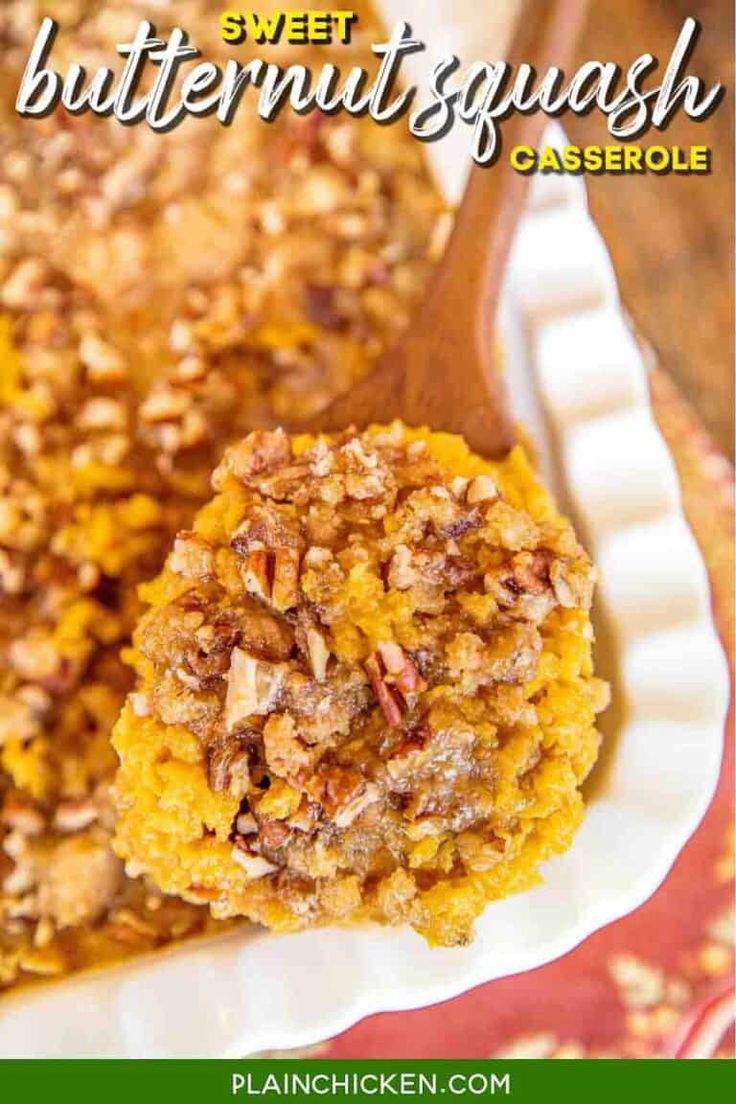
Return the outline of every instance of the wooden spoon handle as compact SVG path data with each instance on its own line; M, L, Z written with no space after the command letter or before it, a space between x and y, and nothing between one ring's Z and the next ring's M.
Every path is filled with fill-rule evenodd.
M492 368L493 327L509 250L529 186L529 178L513 170L507 155L512 145L538 146L547 121L541 112L526 115L516 113L502 123L503 153L492 167L473 166L445 254L431 280L422 305L396 346L383 357L374 372L337 400L310 425L311 430L335 431L353 424L360 428L371 422L400 418L409 425L426 425L462 434L472 449L489 457L505 456L515 439L500 372ZM552 65L568 70L588 0L528 0L522 6L518 29L508 57L513 78L524 61L543 74Z
M443 327L447 333L461 332L468 327L481 327L478 336L488 349L491 345L491 332L509 252L530 183L530 177L514 170L508 155L515 146L538 147L548 122L544 114L538 111L533 114L514 113L500 124L502 151L493 167L472 166L445 255L430 285L424 304L416 319L417 328L426 331L426 322L431 321L432 329ZM553 65L568 72L589 0L527 0L521 6L518 28L508 55L512 81L523 63L529 63L541 77Z

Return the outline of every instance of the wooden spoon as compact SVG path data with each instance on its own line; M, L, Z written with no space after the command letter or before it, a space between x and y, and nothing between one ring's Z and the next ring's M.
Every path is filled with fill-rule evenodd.
M538 146L548 119L540 112L529 115L514 114L502 125L503 149L495 166L472 168L446 251L430 282L420 309L395 347L382 357L372 372L301 429L317 432L331 432L399 418L409 425L424 426L462 434L472 450L491 458L503 457L515 441L499 369L493 365L494 323L508 254L529 185L529 178L513 170L507 152L515 145ZM526 61L542 74L552 65L568 70L588 0L529 0L521 6L517 32L507 60L515 67Z

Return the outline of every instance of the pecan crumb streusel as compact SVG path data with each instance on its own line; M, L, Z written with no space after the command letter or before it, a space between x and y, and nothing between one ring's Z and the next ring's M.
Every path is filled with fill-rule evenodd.
M465 944L485 903L533 883L540 860L568 847L582 815L580 788L599 752L595 716L606 704L607 686L592 675L590 615L594 570L567 521L559 516L519 447L502 463L489 463L470 453L460 438L394 424L331 438L289 438L283 431L255 432L227 450L212 480L217 495L177 537L162 574L143 590L149 608L137 627L131 659L139 676L112 738L119 755L117 849L133 873L144 872L163 890L207 905L217 918L244 915L279 930L364 918L412 925L434 944Z
M153 18L162 38L178 23L213 60L229 52L220 39L216 0L104 0L4 0L0 7L0 570L0 986L94 965L199 932L209 923L206 910L164 896L146 880L126 878L109 842L114 819L108 787L117 762L108 737L132 680L119 655L140 611L135 588L159 571L174 535L209 495L209 477L226 443L256 428L312 415L368 370L405 321L440 248L448 215L424 166L421 149L401 128L376 127L371 120L288 113L267 127L245 106L229 128L212 119L189 120L167 135L82 114L20 120L13 109L18 86L42 15L60 21L52 64L64 72L73 60L92 72L115 57L115 43L130 41L141 18ZM352 44L337 47L340 64L377 65L369 44L381 35L362 2ZM255 47L256 52L286 63L325 61L324 48ZM289 594L288 566L279 567L275 593Z

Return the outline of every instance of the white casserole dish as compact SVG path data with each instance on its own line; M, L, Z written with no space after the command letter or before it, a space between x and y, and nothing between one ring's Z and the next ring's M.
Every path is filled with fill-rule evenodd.
M579 527L601 572L598 602L599 669L614 682L615 704L604 723L607 749L590 783L588 815L571 851L547 866L543 887L491 906L478 924L475 942L463 949L429 949L413 931L373 928L313 931L279 938L252 927L112 969L20 992L0 1001L0 1056L11 1057L235 1057L261 1050L299 1047L333 1035L370 1013L428 1005L492 979L538 966L570 950L594 931L637 907L657 888L706 809L717 781L728 697L726 664L712 623L706 569L682 514L675 469L649 408L645 363L622 313L610 260L589 216L580 180L539 177L514 248L501 316L512 404L537 444L544 474ZM429 47L425 61L449 53L493 60L515 2L494 4L492 26L478 7L445 0L390 0L383 4L387 23L404 17ZM429 148L439 181L451 197L457 195L461 133ZM549 140L565 141L555 127Z

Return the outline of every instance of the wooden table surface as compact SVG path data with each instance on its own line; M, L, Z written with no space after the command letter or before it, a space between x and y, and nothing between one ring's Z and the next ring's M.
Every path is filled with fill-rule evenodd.
M640 331L698 412L720 448L732 459L734 454L733 269L734 242L733 233L733 4L728 0L594 0L579 52L581 60L615 60L626 67L639 53L650 52L662 60L668 59L683 21L690 14L703 24L689 69L710 83L718 81L726 85L726 97L709 121L696 124L679 114L663 135L651 130L641 141L646 144L711 145L713 152L713 170L711 176L603 176L587 178L593 213L613 256L625 305ZM567 114L564 121L574 143L610 143L603 116L594 112L583 120Z

